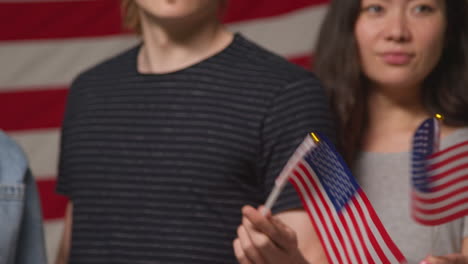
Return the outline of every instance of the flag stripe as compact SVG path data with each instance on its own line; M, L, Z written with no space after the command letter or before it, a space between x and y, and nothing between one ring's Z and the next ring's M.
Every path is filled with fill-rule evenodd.
M333 207L332 202L328 199L327 195L324 190L316 176L310 168L306 164L304 165L308 168L305 172L304 176L301 178L300 175L295 175L301 179L306 181L305 185L308 187L307 189L315 190L315 192L319 198L319 202L325 206L329 208ZM365 255L361 255L362 258L367 258L369 261L369 263L374 263L378 258L376 253L371 247L373 258L372 258L367 250L368 246L364 245L366 244L362 239L362 235L359 242L362 246L363 244L362 248L366 249ZM363 229L358 227L363 225L361 221L360 224L358 225L353 225L356 230L362 230L357 232L360 233ZM329 227L329 230L333 232L340 232L340 230L333 229ZM335 222L336 219L334 220L328 218L324 221L330 221ZM334 239L329 242L334 245L336 239ZM314 196L310 196L310 200L314 201ZM368 240L369 233L364 236ZM329 262L332 263L344 263L342 262ZM335 212L334 214L336 218L338 218ZM353 242L356 242L355 238Z
M301 162L297 165L301 171L300 179L307 180L306 186L307 185L311 184L312 190L315 190L320 200L320 204L323 204L325 207L325 216L334 216L335 219L338 220L339 216L336 214L335 210L332 210L333 207L327 196L324 192L322 187L318 185L320 183L313 180L314 176L312 176L313 170L306 164ZM353 251L351 246L352 242L348 239L350 238L345 236L345 230L341 222L337 221L333 221L334 219L327 219L332 222L333 231L339 239L340 243L346 250L342 249L348 263L355 263L355 259L353 256L353 262L349 253ZM311 193L308 194L311 195Z
M55 178L46 179L38 180L37 183L38 188L40 197L43 216L45 220L50 220L63 218L65 214L65 210L68 200L65 196L58 195L55 191L56 182Z
M9 114L0 115L0 128L6 131L51 128L55 128L60 126L62 122L65 107L66 97L68 93L68 89L61 87L49 88L51 89L27 91L3 92L0 93L0 112ZM22 104L19 106L19 101Z
M430 182L431 186L434 185L438 185L449 181L453 179L455 177L451 177L455 174L458 174L459 176L463 176L462 172L467 170L466 169L466 165L468 164L468 158L467 158L455 161L448 165L438 169L434 170L425 170L425 177L420 178L423 180L423 179ZM429 179L426 178L428 175ZM419 172L418 175L420 174Z
M314 200L309 195L301 181L294 175L290 175L290 181L298 192L303 204L309 208L306 210L311 218L320 240L322 245L324 246L324 250L328 259L329 263L341 263L338 259L339 255L334 244L329 242L332 241L330 238L329 229L324 227L323 217L316 214L321 214L320 207L319 209ZM333 254L330 253L333 252Z
M436 215L460 206L464 206L464 203L468 203L468 198L466 194L465 193L464 198L460 198L456 197L457 199L450 201L443 201L445 202L443 203L447 205L439 205L435 206L436 205L417 204L420 206L416 206L415 209L418 212L428 215ZM425 208L425 206L429 207L430 208Z
M464 216L468 214L468 208L465 207L450 214L441 216L442 215L436 215L432 217L429 217L426 215L421 214L415 211L412 213L415 220L422 224L427 225L438 225L447 223L456 219Z
M371 253L365 255L369 263L373 263L380 262L381 260L370 239L373 235L373 232L367 231L366 226L369 226L365 219L358 218L359 221L357 226L354 226L358 232L363 232L365 240L361 243L365 249L371 248ZM318 195L322 195L319 201L325 205L329 208L333 206L331 202L327 199L327 195L324 190L323 187L318 179L311 169L309 173L306 173L307 177L301 178L307 181L305 185L309 187L309 189L313 189ZM359 214L356 209L357 205L353 205L354 212L357 216ZM330 230L334 232L338 231L329 227L329 231ZM335 239L331 241L332 245L337 240ZM328 220L333 222L337 219L328 219ZM343 263L342 261L337 263ZM314 200L314 198L309 199ZM330 263L335 263L334 261ZM310 196L315 197L317 196Z
M223 21L226 23L238 22L240 21L256 19L282 15L298 10L319 5L323 5L329 2L329 0L290 0L286 1L256 0L259 2L263 2L263 4L253 5L251 0L236 0L234 1L229 1L228 12L224 16Z
M357 206L354 201L352 202L351 202L349 207L351 210L352 215L355 217L356 221L355 227L358 232L362 237L362 243L363 247L366 251L366 259L368 263L373 263L380 262L379 256L378 256L377 252L373 246L369 237L373 234L368 232L365 226L366 225L365 220L360 217L360 214Z
M468 192L468 186L456 186L451 186L452 190L449 190L449 192L443 193L440 195L441 192L433 193L432 192L426 193L415 191L414 194L415 194L413 198L417 202L421 202L425 204L434 204L451 198L454 196Z
M352 258L351 263L363 263L359 255L358 251L356 247L356 242L355 237L353 240L352 237L351 230L354 230L354 227L349 228L348 223L350 223L349 218L349 216L345 213L342 214L339 214L339 222L342 223L346 233L346 237L349 239L347 240L351 239L350 243L352 248L351 249L354 254L351 256L353 256L353 260ZM349 205L345 205L346 207Z
M324 239L328 240L331 247L328 247L328 250L332 250L334 254L337 258L338 263L346 263L344 252L343 248L341 243L335 243L335 241L341 241L335 231L334 224L336 223L330 218L329 209L329 204L324 201L323 196L319 188L315 182L310 181L301 174L304 172L299 172L296 170L293 174L299 181L301 185L305 187L305 193L306 197L319 197L319 201L316 202L315 199L308 199L317 204L314 208L318 214L319 218L318 220L323 224L324 229L321 230L322 233L324 230L327 235ZM312 192L317 195L316 196L312 196Z
M328 207L321 196L320 190L315 186L315 183L308 182L306 183L303 181L305 180L296 170L294 173L295 177L299 180L302 186L309 186L305 190L305 195L311 197L316 197L312 195L312 191L318 195L319 195L319 200L316 207L314 207L319 216L319 222L323 223L324 229L327 235L325 239L329 241L329 245L331 245L331 248L327 248L327 250L332 250L334 254L337 258L338 263L347 263L344 255L344 251L341 243L335 243L335 241L341 241L338 237L335 231L334 226L334 222L329 218L329 214L327 212ZM309 200L314 201L314 198ZM313 187L310 186L312 183ZM320 231L323 232L323 230Z
M55 259L56 259L60 241L62 236L63 224L63 220L61 219L59 220L49 220L44 223L44 230L46 235L45 238L46 246L46 250L49 262L50 263L54 263Z
M312 69L313 57L311 54L306 54L308 55L298 56L292 56L288 58L289 61L295 64L303 67L307 69Z
M57 175L58 154L60 137L59 129L48 129L44 130L31 130L11 133L9 134L24 150L29 160L29 164L36 179L49 179L50 175Z
M365 205L366 211L369 215L369 219L378 219L378 221L372 221L372 224L375 225L378 231L379 236L383 239L384 243L388 248L391 252L391 254L387 254L387 256L395 256L397 261L401 262L405 260L405 258L403 255L392 240L382 223L379 219L370 202L365 194L362 190L359 190L359 196L358 194L359 199L361 199Z
M359 217L362 221L364 225L364 229L367 236L370 241L370 245L369 243L368 246L372 246L375 250L378 256L378 259L373 259L373 262L390 263L383 251L375 236L373 231L370 227L369 223L366 218L365 213L360 203L353 199L353 203L355 206L357 210Z
M446 206L453 205L459 200L463 200L467 198L468 198L468 193L461 193L448 199L446 199L436 203L432 203L422 202L418 200L415 197L414 204L415 210L419 210L422 209L423 211L428 210L435 210L439 208L446 207L447 210L451 210L451 209L456 206L448 207ZM417 190L416 192L415 190L414 195L418 195L418 194ZM463 205L462 203L460 206Z
M468 181L468 174L465 174L467 173L463 171L463 176L457 177L458 178L451 177L451 180L442 184L437 185L431 188L431 191L435 192L440 191L455 185L458 184L463 183ZM468 164L463 166L464 168L468 168ZM448 177L453 176L451 175L444 175Z
M372 259L372 258L370 253L368 247L364 246L365 245L365 241L362 233L356 230L360 230L360 224L358 224L355 212L355 207L351 204L352 205L347 204L347 209L353 228L353 232L356 233L358 239L354 240L359 243L359 250L361 259L360 263L366 264L370 262L367 261Z
M444 158L440 156L452 153L452 151L453 151L460 148L468 146L468 141L464 141L464 142L459 143L449 147L443 150L437 152L429 156L428 155L428 159L435 159L441 157L442 160Z
M316 228L321 242L324 248L327 258L330 263L342 263L340 255L332 237L331 236L329 227L324 226L328 223L324 221L322 212L315 201L311 197L309 193L310 189L306 188L302 178L294 175L290 175L290 180L300 195L301 199L305 205L308 209L307 211L312 214L312 222L320 226L319 228Z
M35 42L3 43L0 47L0 54L2 54L2 60L9 61L8 67L4 67L0 73L0 90L13 89L17 90L34 88L41 89L48 86L64 86L70 84L77 74L97 63L110 57L138 43L138 39L134 36L114 36L110 37L100 37L85 39L73 39Z
M123 27L121 21L120 1L112 0L96 0L94 1L61 1L39 2L0 2L0 17L3 24L16 25L13 27L9 26L1 27L0 32L0 40L6 41L57 39L94 37L99 36L107 36L123 34L129 34ZM283 15L306 8L327 3L327 0L301 0L279 1L269 1L262 4L252 5L251 0L229 1L229 8L223 19L224 23L231 23L262 19Z
M15 26L2 26L0 32L0 40L26 40L56 38L71 38L91 36L103 36L115 34L120 34L123 32L120 21L121 20L120 1L110 0L99 0L97 1L64 1L42 2L32 2L0 3L0 17L4 25L8 22L7 24Z
M455 161L468 157L468 150L465 151L457 154L443 160L439 162L433 162L433 161L429 159L430 164L427 168L427 170L435 170L439 168L443 167L452 163Z

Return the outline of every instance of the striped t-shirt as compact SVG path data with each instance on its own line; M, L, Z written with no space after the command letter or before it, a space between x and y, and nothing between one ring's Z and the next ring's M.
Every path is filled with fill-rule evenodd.
M236 34L232 43L214 56L181 70L166 74L140 74L136 67L139 45L83 73L74 81L69 94L63 127L58 184L57 191L70 197L74 205L70 263L236 263L231 243L241 220L241 207L246 204L257 205L264 203L281 168L309 131L321 131L330 135L332 128L324 92L313 74L292 64ZM275 212L301 207L300 201L292 188L287 187L274 208Z

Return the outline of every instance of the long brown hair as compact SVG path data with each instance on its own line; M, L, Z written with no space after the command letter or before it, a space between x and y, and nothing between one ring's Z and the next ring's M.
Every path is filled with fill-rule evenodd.
M368 82L362 71L359 58L357 44L354 34L354 28L360 12L361 6L361 0L332 0L320 30L319 37L315 50L314 70L325 86L329 95L332 108L335 114L338 130L338 147L349 164L353 163L355 156L361 145L363 132L367 121L367 102ZM447 24L445 46L439 62L424 81L422 94L424 106L431 114L440 113L445 117L444 122L448 125L468 125L468 22L467 0L446 0L446 14Z

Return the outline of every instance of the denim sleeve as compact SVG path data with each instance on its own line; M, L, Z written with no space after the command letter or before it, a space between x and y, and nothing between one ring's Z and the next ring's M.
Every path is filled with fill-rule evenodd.
M18 242L16 250L16 264L46 264L47 262L46 258L44 237L42 217L40 203L37 188L35 182L29 169L28 169L24 178L25 190L25 200L23 216L18 238Z

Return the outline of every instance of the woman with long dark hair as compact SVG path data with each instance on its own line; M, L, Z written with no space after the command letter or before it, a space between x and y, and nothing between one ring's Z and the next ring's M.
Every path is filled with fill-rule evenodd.
M466 0L333 0L330 5L328 13L324 20L315 52L315 71L327 89L339 129L338 146L361 186L366 193L391 237L411 263L417 263L422 260L426 263L468 263L468 217L457 219L449 223L433 227L419 225L410 217L410 185L409 166L412 135L422 121L438 113L444 116L441 128L441 149L468 139L468 9ZM239 235L240 244L246 246L234 248L240 263L263 263L261 257L265 255L274 256L283 263L291 263L300 257L295 245L294 232L283 227L277 219L262 216L257 210L247 206L243 208L244 221L242 227L249 236ZM318 243L314 263L327 263L325 256ZM426 258L427 254L440 256Z

